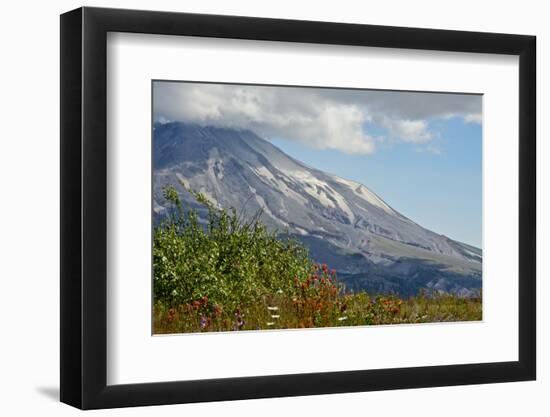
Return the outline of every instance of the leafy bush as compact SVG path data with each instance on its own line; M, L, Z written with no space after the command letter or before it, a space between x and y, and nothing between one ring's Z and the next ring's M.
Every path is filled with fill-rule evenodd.
M201 225L196 212L183 207L176 190L171 186L164 190L165 198L173 203L175 209L161 225L155 229L153 247L154 293L155 300L173 306L190 303L207 297L211 305L219 305L232 310L241 305L249 303L268 294L279 292L289 294L295 292L294 279L305 281L312 268L312 263L305 248L290 238L280 239L259 221L260 212L249 222L239 220L235 210L218 210L201 194L187 189L199 202L208 208L208 225Z

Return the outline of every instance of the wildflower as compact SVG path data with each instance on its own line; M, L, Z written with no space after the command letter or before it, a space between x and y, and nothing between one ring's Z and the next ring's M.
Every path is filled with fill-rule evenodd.
M280 318L280 315L271 315L271 318L276 319Z
M278 294L282 294L283 292L282 288L281 290L280 288L277 292Z
M203 328L207 327L208 323L209 320L203 315L200 316L200 321L199 323L201 328Z
M176 313L174 309L172 308L171 307L168 311L168 317L167 317L169 322L171 322L175 319L175 315Z
M273 322L267 322L267 326L272 326L276 323Z
M218 317L222 312L222 308L220 306L216 305L213 310L213 313L214 317Z
M339 317L338 320L339 321L344 321L348 319L348 317L346 316L341 316L343 317Z
M269 306L266 308L270 311L277 311L279 308L276 306Z
M235 310L236 323L235 330L241 330L243 326L244 328L245 323L244 318L243 320L244 314L241 314L240 310L238 309Z

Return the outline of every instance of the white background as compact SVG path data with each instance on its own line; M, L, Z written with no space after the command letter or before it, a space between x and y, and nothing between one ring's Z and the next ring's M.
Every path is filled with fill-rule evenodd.
M6 415L73 415L77 411L58 403L58 348L59 198L58 179L59 88L58 13L82 5L72 1L59 1L54 4L43 2L9 3L3 6L1 27L2 57L2 148L0 166L2 201L0 206L2 258L0 273L3 293L0 309L2 340L0 347L1 395L0 410ZM391 1L373 4L341 0L337 2L255 1L135 1L89 1L87 5L264 16L410 26L536 34L538 38L538 92L539 182L539 260L550 251L550 225L540 213L550 210L549 193L546 186L550 169L541 165L550 158L550 148L540 140L548 133L548 122L543 119L546 99L550 94L548 83L541 76L548 67L550 30L545 19L544 2L526 0L521 2L483 2L463 0L456 4L438 1ZM296 415L304 412L327 416L344 413L438 416L545 414L550 408L546 394L550 389L550 366L545 354L549 347L550 327L545 323L550 316L549 303L542 304L542 295L550 293L550 285L545 279L550 273L549 265L539 262L539 377L537 382L337 395L104 411L93 413L101 415L180 415L185 412L207 415Z
M108 243L108 384L116 384L331 371L507 361L517 361L518 224L518 58L509 56L394 50L371 48L311 45L235 40L216 40L128 34L111 34L108 39ZM150 337L151 264L150 159L151 79L178 79L272 84L386 88L427 91L483 92L483 207L484 211L483 228L483 322L331 329L182 335L169 337ZM502 239L502 228L507 227L507 239ZM226 359L246 356L246 361Z

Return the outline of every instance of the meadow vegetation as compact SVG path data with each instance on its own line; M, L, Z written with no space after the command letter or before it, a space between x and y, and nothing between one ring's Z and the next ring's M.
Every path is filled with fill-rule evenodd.
M364 292L349 293L338 279L336 272L324 264L317 264L310 259L306 248L290 237L271 232L260 221L261 211L247 221L241 218L234 209L227 210L214 207L205 196L192 190L186 190L209 211L206 224L201 223L195 210L183 206L175 187L166 187L163 194L172 207L165 219L155 227L153 247L153 289L154 293L153 328L155 334L174 333L303 328L482 320L481 298L462 298L446 294L423 294L405 299L390 295L370 295Z

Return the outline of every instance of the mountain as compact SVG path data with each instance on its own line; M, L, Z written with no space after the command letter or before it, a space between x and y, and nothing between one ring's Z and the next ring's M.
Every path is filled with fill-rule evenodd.
M335 268L348 289L365 289L372 292L393 292L403 295L415 294L423 288L434 289L466 296L478 293L481 287L482 251L426 229L396 211L363 184L341 178L306 165L289 156L267 141L250 131L172 122L154 125L153 162L153 211L157 221L166 213L167 207L161 191L166 185L176 186L182 199L198 209L201 216L205 215L179 183L200 192L218 207L234 207L246 218L262 210L261 221L274 230L286 231L307 246L313 259Z

